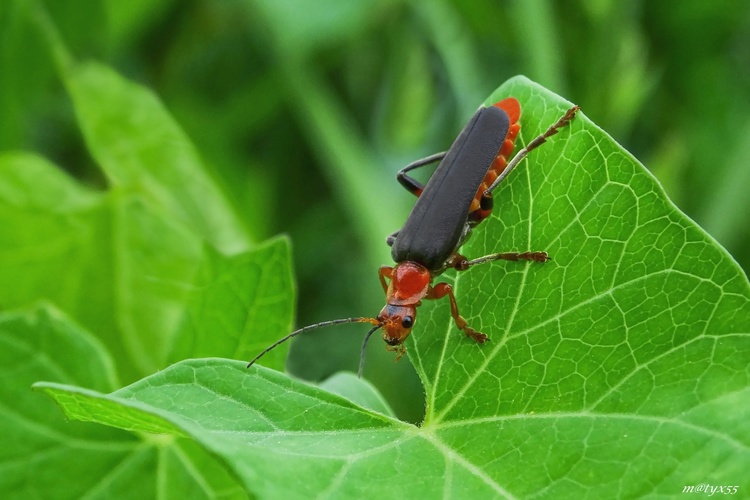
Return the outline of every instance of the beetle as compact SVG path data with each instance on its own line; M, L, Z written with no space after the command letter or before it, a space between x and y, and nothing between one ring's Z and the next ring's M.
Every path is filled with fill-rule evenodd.
M369 323L375 326L364 337L358 374L362 374L365 349L371 335L382 327L386 348L397 353L396 362L405 354L405 341L411 333L421 301L449 297L452 317L458 329L477 342L482 344L488 340L487 335L471 328L460 314L451 285L444 282L433 284L433 280L449 268L464 271L475 265L498 260L545 262L550 259L546 252L517 252L497 253L470 260L459 253L459 249L467 240L475 227L491 214L493 206L492 192L525 157L572 120L580 108L573 106L543 133L523 148L509 161L520 126L520 105L515 98L509 97L488 107L480 106L448 150L413 162L397 172L397 181L418 198L402 228L386 238L395 266L382 266L379 270L379 279L386 296L386 304L376 318L362 317L333 320L310 325L290 333L264 350L248 363L248 367L273 348L297 335L317 328L346 323ZM407 174L413 170L436 162L440 162L425 186Z

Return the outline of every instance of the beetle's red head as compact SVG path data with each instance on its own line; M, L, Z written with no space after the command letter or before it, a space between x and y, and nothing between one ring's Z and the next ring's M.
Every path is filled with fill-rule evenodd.
M381 275L390 279L386 294L386 304L376 319L383 327L383 339L390 348L401 346L410 334L416 318L416 308L428 293L430 288L431 276L429 270L421 264L411 261L403 261L393 268L383 268L387 272ZM403 354L403 348L398 350Z
M387 304L381 311L377 319L382 324L383 334L383 339L389 346L394 347L403 344L406 339L410 334L416 318L416 307L413 305L395 305Z

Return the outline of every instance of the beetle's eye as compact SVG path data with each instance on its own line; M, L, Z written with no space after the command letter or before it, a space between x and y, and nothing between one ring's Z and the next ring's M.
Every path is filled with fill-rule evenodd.
M407 329L411 328L413 324L413 320L412 316L407 316L402 319L402 327Z

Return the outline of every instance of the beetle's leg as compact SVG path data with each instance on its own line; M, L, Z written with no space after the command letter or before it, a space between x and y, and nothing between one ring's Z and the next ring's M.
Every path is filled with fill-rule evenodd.
M471 260L461 257L451 261L451 266L460 271L466 270L470 267L476 265L497 260L518 261L528 261L544 263L552 259L546 252L525 252L521 253L515 252L508 252L506 253L500 253L492 254Z
M386 343L386 350L397 353L395 360L395 362L397 362L402 358L406 351L405 345L404 344L400 344L395 346L387 345Z
M527 156L529 152L535 149L544 143L550 137L558 133L559 129L567 125L573 119L580 108L577 106L573 106L561 117L542 134L533 139L529 144L518 152L510 161L507 166L487 190L484 195L491 195L492 192L523 159Z
M464 332L469 337L479 343L483 343L490 339L488 336L469 327L467 322L459 313L455 297L451 286L446 283L438 283L428 291L426 298L431 299L438 299L447 296L449 297L451 308L451 314L458 328Z
M406 174L407 172L430 164L443 159L447 152L443 152L434 154L411 163L402 169L397 174L397 179L400 184L413 194L417 196L421 195L424 186L419 182Z
M379 278L384 291L387 295L388 285L386 282L386 278L391 279L392 275L393 267L387 266L381 266L379 269Z
M397 230L390 235L386 238L386 242L389 247L392 247L395 242L400 230Z

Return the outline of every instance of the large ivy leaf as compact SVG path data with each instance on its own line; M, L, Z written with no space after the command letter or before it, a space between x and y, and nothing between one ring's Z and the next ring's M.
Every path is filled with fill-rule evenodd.
M109 395L68 385L45 383L36 386L54 397L70 417L128 429L188 435L222 459L254 494L267 498L323 496L388 497L610 497L678 494L687 485L702 483L750 488L745 470L750 466L750 335L750 285L738 266L715 242L672 206L649 173L583 115L532 155L496 193L496 213L478 229L463 253L472 257L503 250L544 249L556 259L544 265L501 263L473 269L453 278L462 312L473 326L490 335L492 342L479 346L464 338L450 321L447 303L425 303L407 348L425 386L427 416L420 427L408 425L262 367L246 371L241 363L214 359L185 361ZM521 77L502 86L490 100L513 94L524 108L522 142L528 142L571 105Z

